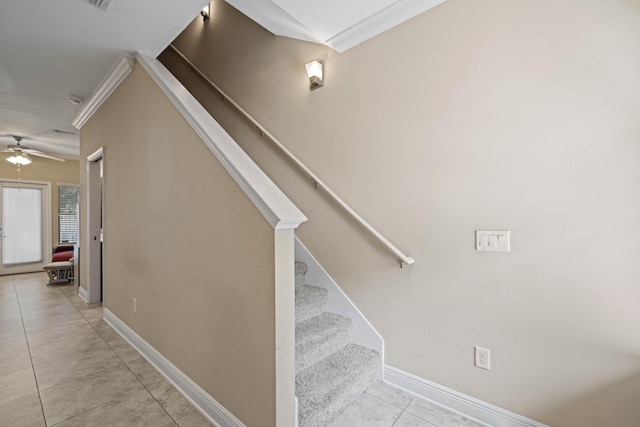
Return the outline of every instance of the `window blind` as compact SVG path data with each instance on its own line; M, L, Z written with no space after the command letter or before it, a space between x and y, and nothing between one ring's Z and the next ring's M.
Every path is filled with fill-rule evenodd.
M58 185L58 217L59 243L76 243L78 239L79 217L79 186L71 185Z

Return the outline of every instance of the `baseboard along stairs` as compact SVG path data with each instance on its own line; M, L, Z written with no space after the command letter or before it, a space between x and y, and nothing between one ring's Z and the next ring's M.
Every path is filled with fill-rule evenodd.
M352 319L325 310L329 292L324 288L305 284L306 264L301 262L295 262L296 289L296 394L298 401L298 419L300 427L310 427L323 426L330 422L352 403L355 399L377 381L381 381L379 370L381 359L379 352L353 343L351 337Z

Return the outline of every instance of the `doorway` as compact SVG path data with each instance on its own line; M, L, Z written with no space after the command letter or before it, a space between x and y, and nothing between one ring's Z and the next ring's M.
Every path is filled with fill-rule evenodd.
M51 225L50 196L51 188L49 183L26 181L17 182L2 180L0 184L0 275L15 274L42 271L44 265L50 263L51 253Z
M84 244L87 249L86 276L86 294L83 296L83 289L80 287L80 295L85 299L87 303L95 303L103 300L103 255L104 215L104 164L103 149L101 148L87 157L87 229L85 235Z

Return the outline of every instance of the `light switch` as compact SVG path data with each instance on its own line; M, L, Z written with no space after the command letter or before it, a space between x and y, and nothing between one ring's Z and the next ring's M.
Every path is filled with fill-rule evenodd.
M476 230L476 250L481 251L499 251L510 252L510 230Z

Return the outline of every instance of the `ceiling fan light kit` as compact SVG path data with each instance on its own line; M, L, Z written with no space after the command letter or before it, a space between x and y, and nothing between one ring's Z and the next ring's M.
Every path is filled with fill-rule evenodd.
M23 153L15 153L9 157L5 160L16 165L27 165L31 163L32 161L28 156L27 154Z
M64 159L47 154L41 151L30 148L20 144L23 138L20 136L11 135L16 142L16 144L9 145L5 148L0 150L0 152L11 153L10 157L6 158L8 162L18 165L29 165L32 161L28 155L41 157L62 162L64 162Z

